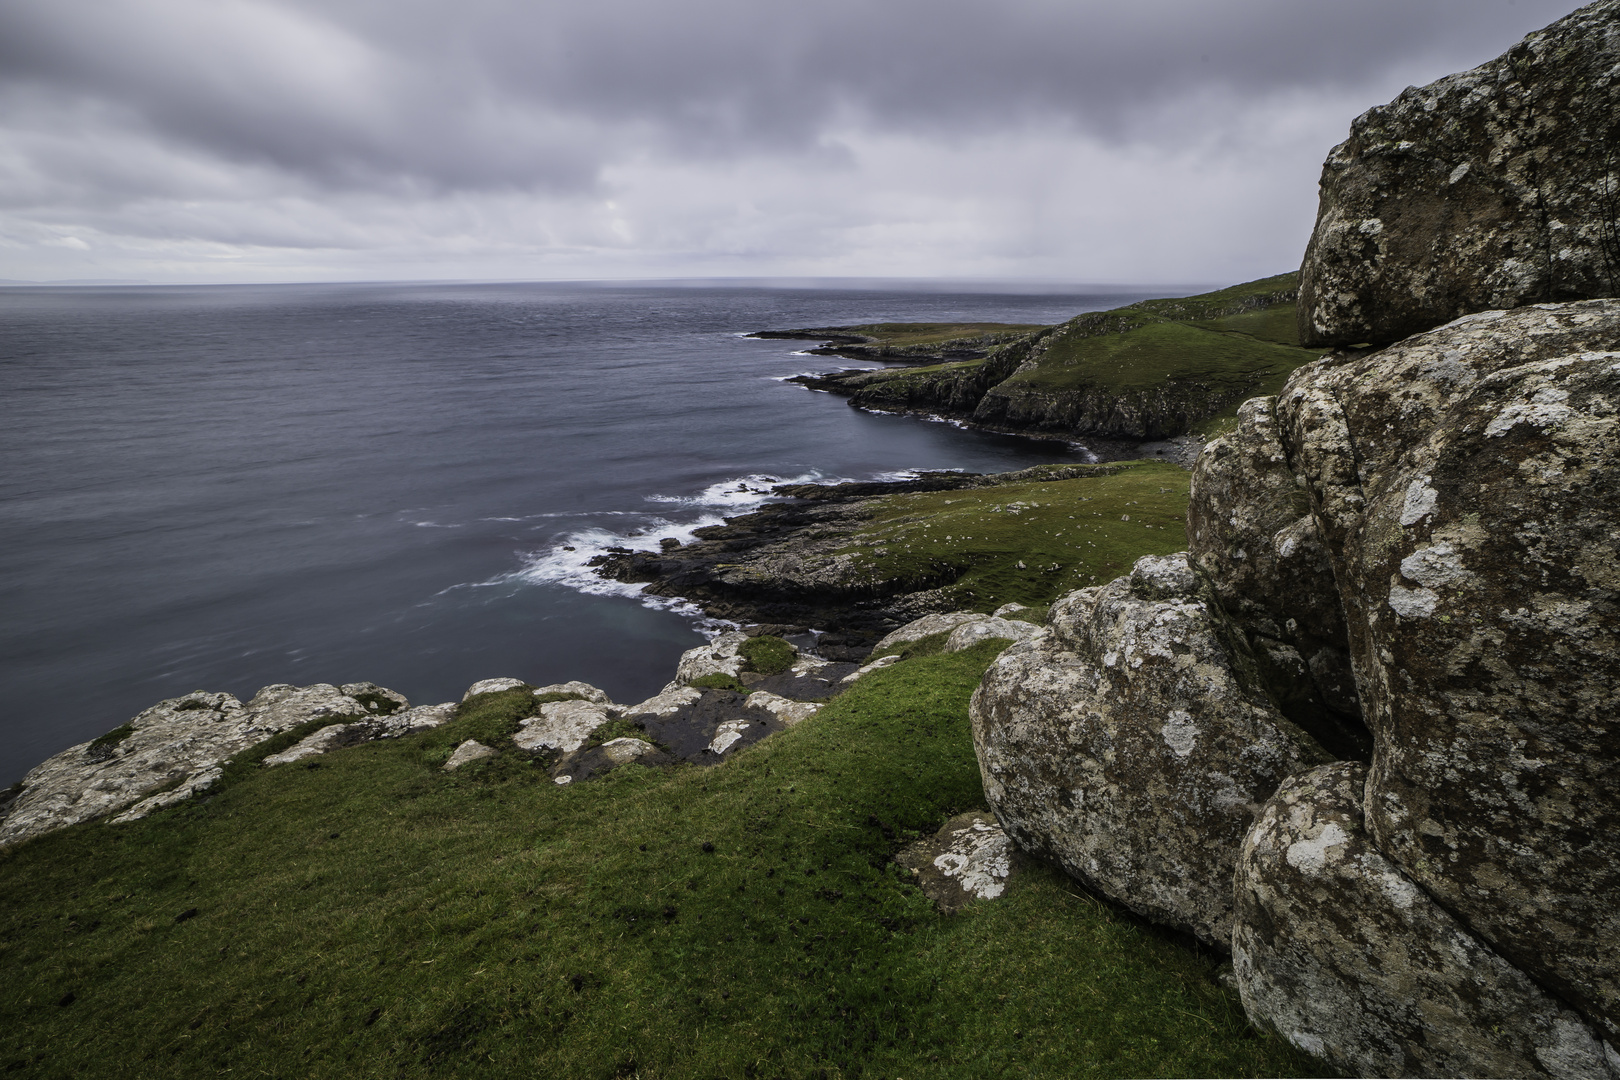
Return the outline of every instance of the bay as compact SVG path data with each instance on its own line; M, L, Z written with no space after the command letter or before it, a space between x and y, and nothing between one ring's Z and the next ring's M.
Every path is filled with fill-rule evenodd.
M865 478L915 469L997 471L1086 456L1079 446L976 432L917 418L868 414L781 380L844 362L797 354L807 343L743 338L752 329L897 321L1051 322L1147 297L1135 290L980 292L898 285L837 288L572 284L281 285L277 286L0 288L0 783L9 783L49 755L115 727L155 701L200 688L246 696L267 683L374 680L422 703L454 699L475 679L509 674L537 684L581 678L628 702L655 693L707 627L690 611L590 575L586 560L607 543L655 544L760 503L773 480Z

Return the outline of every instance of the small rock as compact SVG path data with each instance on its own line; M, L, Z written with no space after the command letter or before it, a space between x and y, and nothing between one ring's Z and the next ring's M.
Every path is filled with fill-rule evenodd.
M846 686L851 684L873 671L888 667L900 660L900 656L896 654L890 654L863 666L843 678L840 683Z
M523 680L512 678L492 678L476 682L470 686L461 699L465 701L477 695L521 687L527 685Z
M613 704L607 693L591 684L576 680L562 683L551 684L537 688L533 692L536 698L553 694L576 694L585 701L602 706L609 706Z
M443 767L447 771L452 771L471 762L496 756L498 752L493 748L473 740L467 740L457 747Z
M1010 618L1026 611L1033 610L1029 607L1015 602L1005 604L998 608L992 613L993 617L1002 618Z
M936 834L906 847L894 858L898 864L912 870L920 887L944 914L955 913L973 899L994 899L1002 895L1008 879L1027 862L991 815L983 811L966 813L950 819Z

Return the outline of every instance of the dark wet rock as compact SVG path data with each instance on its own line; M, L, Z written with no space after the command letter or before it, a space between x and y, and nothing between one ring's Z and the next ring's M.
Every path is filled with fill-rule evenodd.
M648 741L632 737L620 737L569 753L550 769L550 775L559 784L588 781L624 765L633 764L651 767L673 763L674 757Z
M627 711L627 719L645 732L648 738L668 752L673 759L700 765L716 765L744 748L813 715L818 705L790 701L767 693L741 694L727 690L700 690L682 686Z
M1349 138L1331 152L1322 170L1320 211L1301 272L1299 316L1301 344L1328 346L1394 342L1473 312L1541 302L1615 296L1620 288L1620 164L1615 154L1620 103L1620 0L1602 0L1530 35L1498 59L1421 88L1410 88L1389 104L1372 109L1353 122Z
M1305 476L1343 607L1365 718L1377 744L1366 799L1367 826L1384 856L1503 956L1604 1027L1611 1041L1620 1033L1620 789L1613 780L1620 738L1620 503L1620 321L1620 301L1591 301L1476 314L1371 355L1340 355L1300 369L1278 397L1278 427L1293 468Z
M135 820L210 788L222 774L222 766L230 757L283 731L328 716L337 721L368 719L372 710L330 683L301 687L277 684L263 688L246 705L230 694L199 692L167 700L142 712L122 728L48 759L24 777L24 786L0 825L0 847L78 822L113 815L115 823ZM389 691L390 699L405 700Z
M1620 1075L1620 1057L1606 1063L1603 1044L1583 1020L1473 935L1381 853L1364 827L1361 805L1368 772L1365 764L1340 762L1293 777L1267 803L1244 844L1235 879L1234 972L1249 1018L1352 1075L1391 1077L1460 1076L1560 1077L1608 1080Z
M1231 643L1184 555L1142 558L1127 578L1069 594L1052 607L1049 632L1008 648L990 667L969 708L987 801L1010 836L1025 850L1054 860L1088 887L1155 921L1190 931L1218 949L1229 947L1232 911L1231 872L1253 813L1287 776L1330 759L1320 747L1274 708L1240 642Z
M1211 584L1217 603L1246 637L1264 684L1282 712L1340 758L1370 760L1371 741L1360 716L1343 614L1330 560L1318 532L1305 479L1290 467L1275 422L1276 398L1256 398L1242 405L1234 431L1208 444L1194 468L1188 514L1189 556L1199 573Z
M911 871L917 884L942 913L953 914L973 900L992 900L1001 896L1008 882L1028 861L1007 836L992 814L980 811L966 813L952 818L935 834L908 846L895 856L895 862Z

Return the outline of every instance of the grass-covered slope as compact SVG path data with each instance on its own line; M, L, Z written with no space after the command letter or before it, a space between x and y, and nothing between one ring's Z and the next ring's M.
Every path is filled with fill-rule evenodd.
M963 653L912 658L868 677L813 718L710 770L620 768L603 781L559 787L514 754L443 773L448 749L468 736L497 742L525 709L523 690L473 699L450 725L420 735L333 752L312 767L239 764L217 794L127 826L79 825L0 855L0 1066L31 1077L256 1076L279 1077L886 1077L1311 1075L1319 1066L1248 1028L1236 996L1216 983L1214 960L1087 898L1059 873L1038 869L1015 881L1002 899L941 918L888 859L906 839L982 802L965 705L996 644Z
M853 532L836 554L851 557L854 575L931 587L948 586L956 606L987 612L1008 601L1041 606L1074 589L1111 580L1125 572L1143 555L1186 550L1185 521L1191 475L1177 466L1158 462L1132 462L1076 479L1006 484L988 488L892 495L874 501L869 519Z
M994 349L982 359L891 371L849 373L801 380L817 388L848 394L859 407L927 411L966 417L988 427L1129 439L1165 438L1203 429L1231 413L1245 398L1277 390L1292 370L1320 354L1299 348L1294 324L1298 274L1285 274L1193 297L1152 300L1105 312L1088 313Z

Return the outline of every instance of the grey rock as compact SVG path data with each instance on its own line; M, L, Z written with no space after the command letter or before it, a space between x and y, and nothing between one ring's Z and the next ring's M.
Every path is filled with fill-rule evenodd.
M786 726L792 726L815 715L822 708L822 704L792 700L766 691L757 691L748 695L744 702L747 708L763 710L772 714Z
M1591 301L1475 314L1372 355L1334 357L1298 370L1278 398L1279 427L1293 467L1305 476L1340 593L1366 721L1377 745L1366 800L1367 825L1384 855L1495 950L1604 1027L1611 1042L1620 1034L1620 793L1613 780L1620 734L1620 503L1620 352L1620 301Z
M1371 741L1361 720L1342 609L1331 563L1313 517L1305 477L1291 469L1276 426L1275 397L1248 400L1239 410L1237 428L1207 445L1194 467L1188 514L1189 557L1200 574L1211 583L1217 604L1245 634L1265 684L1281 711L1340 758L1369 759Z
M450 702L437 705L416 707L391 716L371 717L351 723L331 725L320 729L285 751L265 757L262 763L266 767L288 764L335 750L378 740L394 738L439 726L454 718L456 703Z
M369 712L385 715L390 715L409 708L409 703L405 696L372 682L354 682L341 685L339 688L344 694L362 702Z
M1229 947L1232 914L1231 873L1252 813L1288 775L1329 759L1319 746L1274 709L1243 654L1230 649L1184 555L1139 559L1131 576L1064 596L1051 610L1050 632L1008 648L988 670L969 707L986 799L1009 835L1026 851L1051 858L1090 888L1156 921L1186 929L1217 948Z
M917 641L938 634L951 632L965 623L982 620L989 617L981 613L959 611L953 612L924 615L893 631L878 641L873 650L879 652L892 647Z
M219 779L222 764L234 755L288 729L324 716L362 718L369 714L366 707L328 683L301 688L278 683L264 688L245 705L229 694L199 692L167 700L140 713L129 722L129 734L113 744L82 743L47 760L24 777L24 788L0 824L0 846L13 844L71 824L115 814L117 821L134 820L205 790Z
M520 727L513 737L514 744L530 752L553 750L566 753L579 749L596 730L613 718L605 708L585 701L571 700L541 704L539 715L520 721Z
M442 768L447 771L453 771L472 762L497 756L497 752L494 748L470 739L458 745Z
M582 699L591 703L603 706L609 706L613 704L609 696L605 691L585 682L575 680L562 683L551 684L536 688L533 692L536 697L554 694L577 694Z
M666 717L673 715L681 709L693 705L703 697L703 691L687 686L677 686L672 689L668 688L651 698L625 709L625 715L632 717L641 716Z
M987 617L964 622L951 632L942 650L949 653L965 650L989 639L1004 639L1015 642L1027 640L1041 632L1042 628L1032 623L996 617Z
M481 680L472 684L464 694L462 700L465 701L474 696L522 687L527 685L523 680L506 677Z
M665 687L666 692L681 686L687 686L707 676L720 674L739 680L746 662L737 650L748 640L748 635L737 631L729 631L717 635L710 643L686 651L680 659L674 681Z
M1361 805L1367 766L1342 761L1290 778L1269 801L1245 840L1235 877L1234 971L1249 1018L1352 1075L1389 1077L1472 1076L1550 1077L1613 1080L1600 1040L1583 1020L1480 941L1379 852L1364 827Z
M1013 618L1026 611L1032 610L1029 606L1012 602L999 607L991 614L996 618Z
M992 900L1001 897L1010 879L1028 862L992 816L984 812L969 812L952 818L933 836L909 845L895 856L895 862L911 871L918 885L942 913L953 914L973 900Z
M1472 312L1534 303L1612 296L1620 292L1620 160L1616 159L1615 115L1620 111L1620 0L1601 0L1529 36L1496 60L1421 88L1409 88L1391 103L1371 110L1353 122L1349 138L1331 152L1322 170L1320 211L1300 273L1300 341L1307 346L1394 342Z

